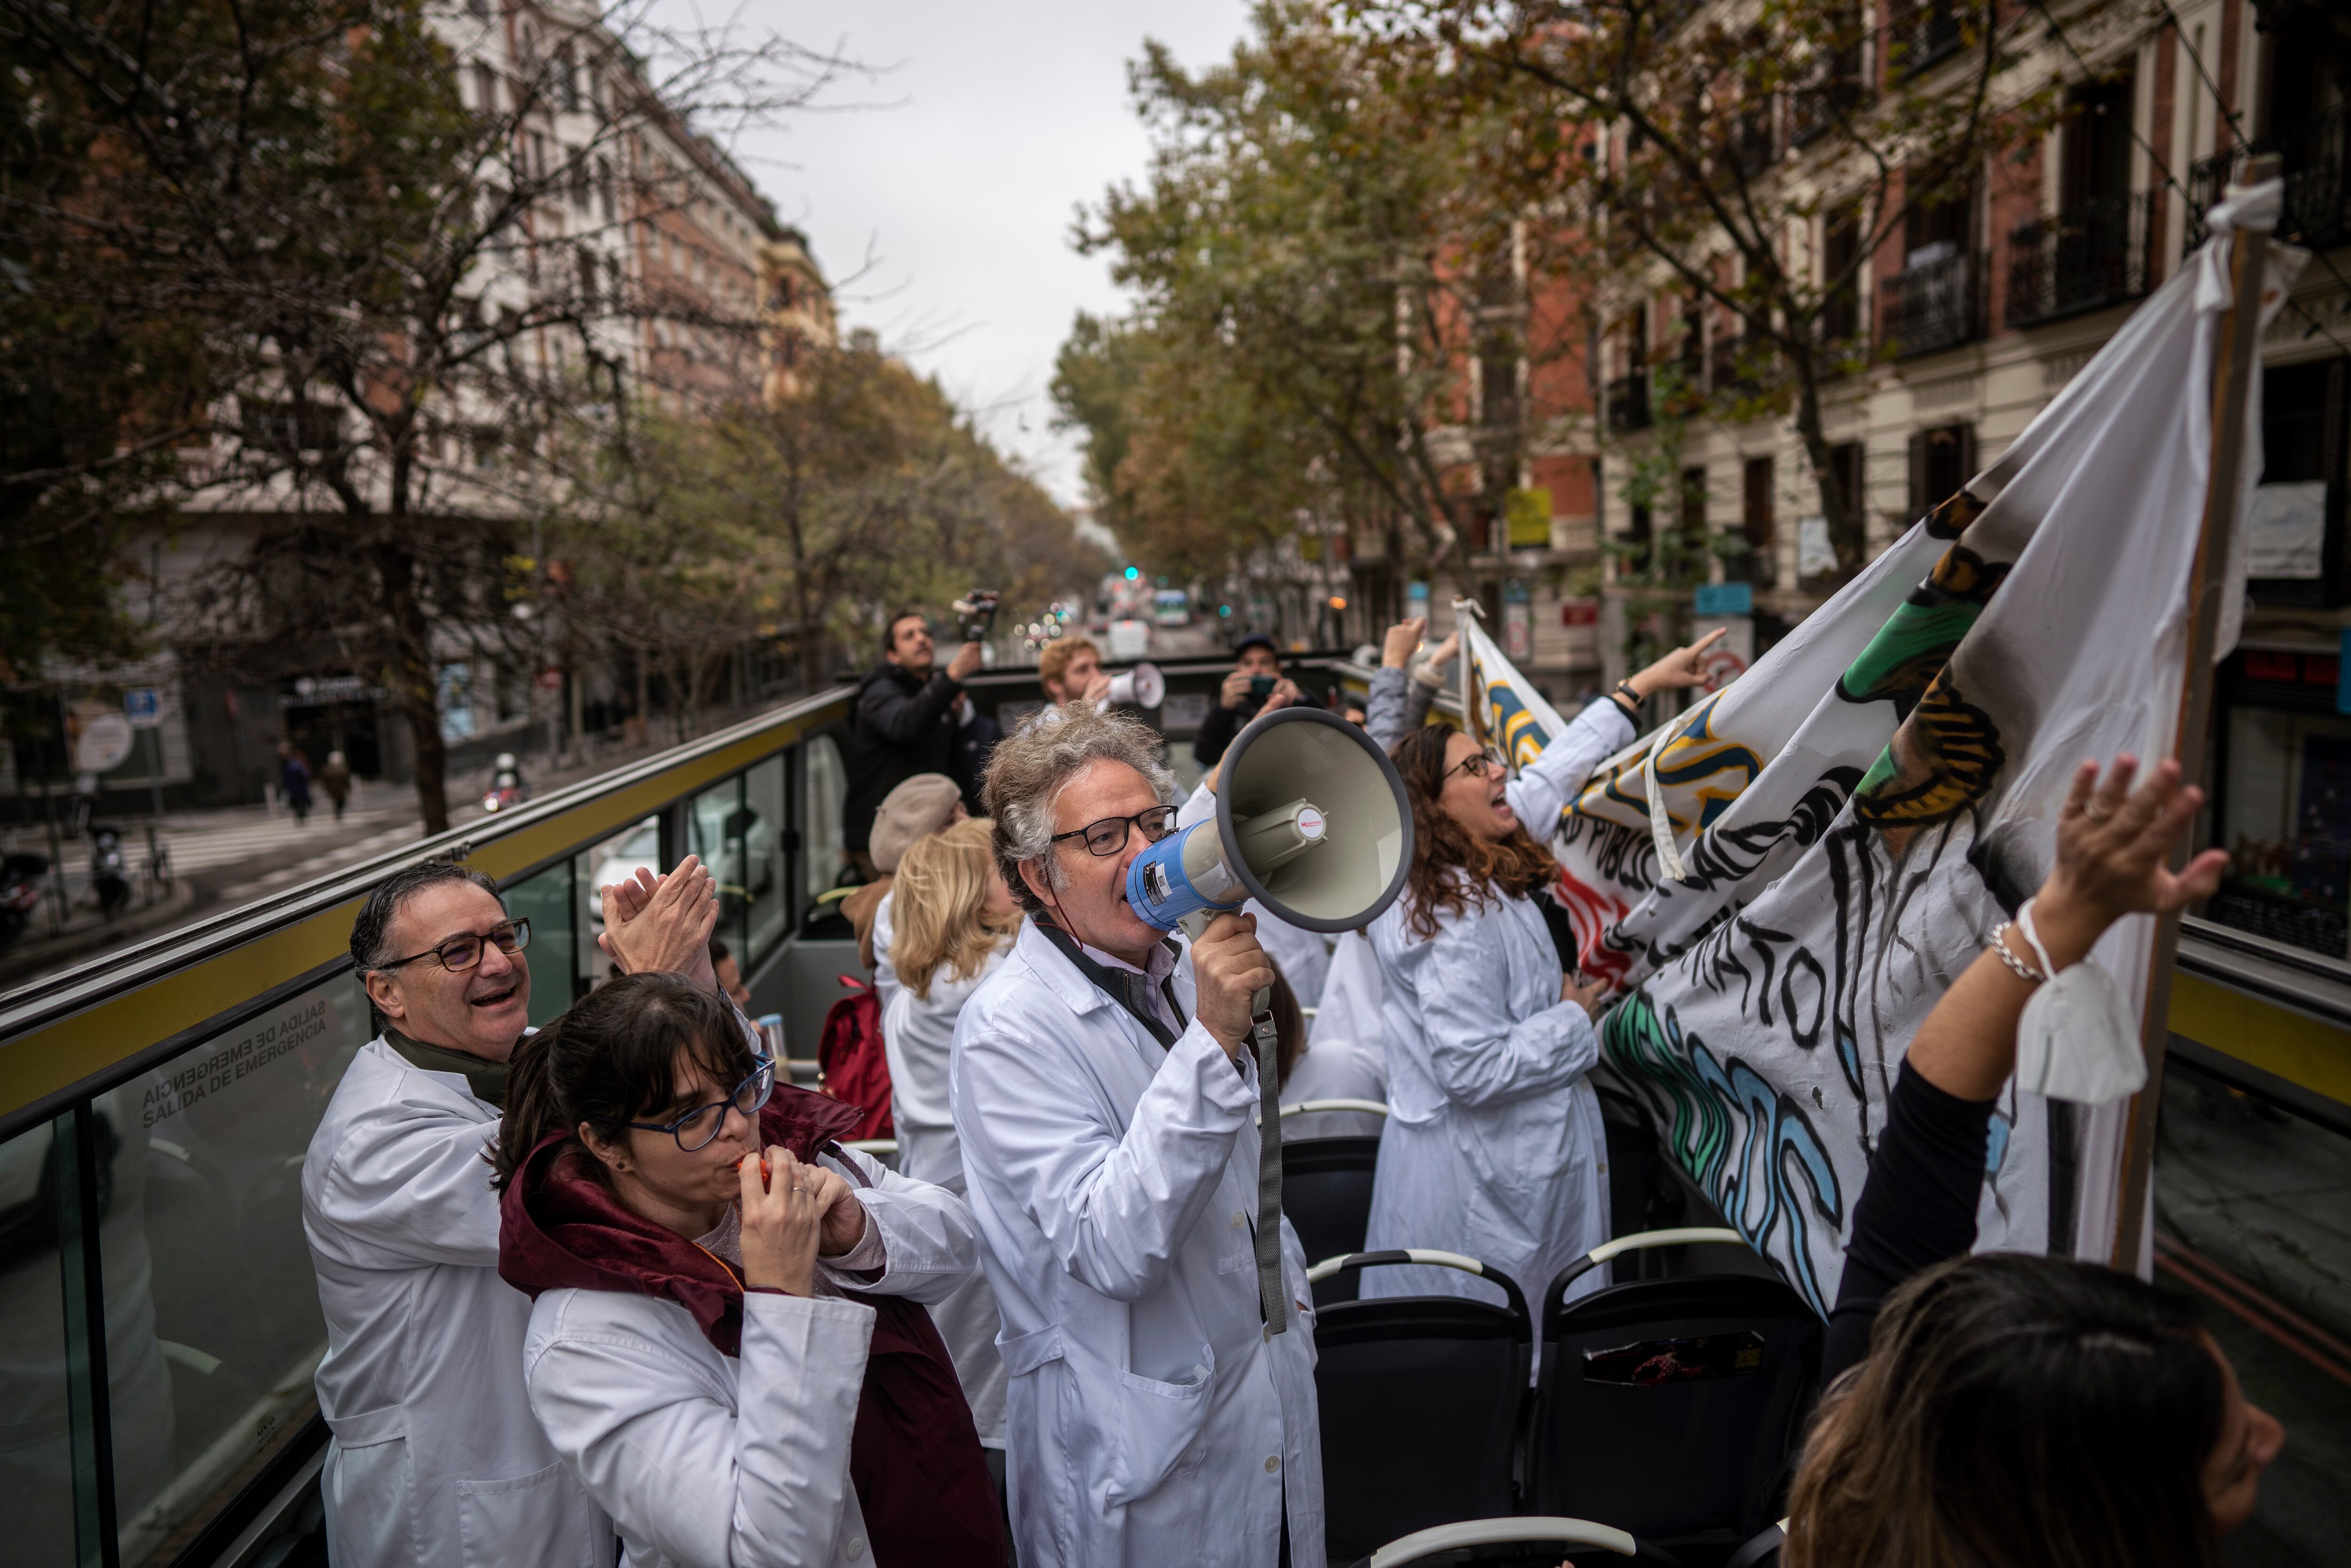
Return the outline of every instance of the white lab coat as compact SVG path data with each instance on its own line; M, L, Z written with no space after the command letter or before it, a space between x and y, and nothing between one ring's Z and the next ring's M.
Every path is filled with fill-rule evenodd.
M1317 1016L1310 1022L1309 1042L1327 1038L1347 1040L1377 1053L1382 1046L1382 998L1379 961L1364 931L1347 931L1336 938L1317 1007Z
M302 1172L304 1216L328 1336L328 1351L315 1375L321 1411L332 1433L320 1478L329 1548L335 1568L481 1565L596 1568L612 1562L612 1528L550 1445L528 1405L522 1354L531 1301L498 1278L499 1210L483 1153L497 1131L498 1111L474 1097L462 1075L415 1069L379 1037L357 1051L310 1142Z
M1387 1083L1384 1058L1376 1047L1366 1049L1344 1038L1318 1038L1297 1058L1280 1097L1284 1105L1342 1098L1385 1103ZM1304 1113L1283 1117L1283 1142L1344 1136L1378 1136L1383 1133L1384 1118L1372 1112L1340 1111Z
M1372 1250L1416 1246L1463 1252L1514 1278L1534 1311L1553 1276L1608 1237L1608 1193L1601 1113L1586 1074L1598 1059L1598 1037L1581 1005L1562 999L1561 956L1533 900L1494 894L1484 907L1440 916L1437 936L1425 941L1410 934L1408 892L1374 924L1370 939L1380 961L1390 1115L1384 1132L1365 1240ZM1613 701L1591 704L1508 789L1520 819L1542 833L1600 761L1630 739L1630 723ZM1458 1270L1402 1267L1365 1271L1364 1297L1445 1293L1499 1301L1499 1291ZM1572 1294L1599 1288L1605 1271L1594 1270Z
M890 953L893 938L893 890L885 892L876 906L871 934L871 945L873 955L874 990L878 1005L886 1010L900 988Z
M1296 1233L1283 1221L1281 1251L1291 1305L1288 1332L1268 1338L1260 1314L1252 1238L1258 1180L1257 1075L1249 1055L1238 1069L1196 1019L1166 1050L1029 924L1007 960L964 1008L955 1039L951 1097L986 1266L1005 1322L999 1344L1009 1376L1008 1464L1013 1531L1022 1568L1102 1568L1150 1564L1274 1568L1286 1502L1293 1563L1322 1563L1325 1549L1311 1301ZM1173 988L1187 1019L1196 994L1188 954L1176 967Z
M632 1292L567 1289L544 1291L530 1310L524 1355L530 1407L557 1451L618 1528L630 1568L862 1568L869 1563L863 1517L849 1478L850 1448L874 1315L870 1306L834 1297L795 1298L764 1291L747 1292L739 1358L717 1352L682 1305ZM824 1274L833 1285L935 1302L962 1283L975 1265L976 1243L967 1208L949 1192L890 1172L864 1155L848 1155L870 1186L856 1192L884 1243L884 1273L874 1282Z
M1263 950L1274 960L1301 1007L1314 1006L1324 987L1331 960L1329 940L1324 935L1293 925L1272 914L1259 900L1251 898L1243 904L1243 912L1256 916L1256 935ZM1179 808L1176 824L1178 831L1215 818L1216 798L1204 779Z
M904 1175L963 1196L967 1188L962 1156L949 1106L949 1063L956 1021L967 999L1002 961L1009 942L987 956L976 975L953 978L944 965L934 976L927 998L901 985L883 1015L883 1026L893 1093L893 1122L899 1145L898 1169ZM983 1446L1001 1449L1005 1443L1005 1371L995 1343L1001 1325L995 1299L984 1274L975 1270L968 1281L930 1309L951 1355Z

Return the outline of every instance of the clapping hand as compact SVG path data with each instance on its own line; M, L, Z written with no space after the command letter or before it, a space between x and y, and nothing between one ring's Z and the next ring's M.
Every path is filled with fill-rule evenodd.
M651 971L682 973L702 985L716 985L707 946L720 914L714 877L695 855L688 855L670 875L659 877L641 867L634 877L600 889L606 928L598 937L599 946L623 973Z

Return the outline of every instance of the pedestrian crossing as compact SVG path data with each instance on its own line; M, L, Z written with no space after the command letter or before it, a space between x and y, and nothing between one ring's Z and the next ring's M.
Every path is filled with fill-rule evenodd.
M164 817L158 838L167 847L173 877L183 879L268 857L301 856L226 893L231 899L303 880L421 837L413 805L404 803L371 811L350 810L339 824L329 812L314 813L307 824L298 825L289 813L271 816L259 811L209 812L193 816ZM150 862L145 821L108 819L121 831L123 853L134 882L144 878ZM63 881L69 898L88 887L89 842L84 838L63 845ZM47 854L47 843L26 837L22 846Z
M348 840L294 863L279 866L253 880L224 890L223 900L234 903L308 880L421 838L421 831L413 813L401 813L394 824L357 840ZM302 848L300 841L281 831L272 846L290 853ZM347 816L346 830L350 826L350 818Z

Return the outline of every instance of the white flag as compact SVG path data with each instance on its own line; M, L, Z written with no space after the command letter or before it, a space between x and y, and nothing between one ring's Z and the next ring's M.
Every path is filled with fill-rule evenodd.
M1630 988L1603 1025L1604 1058L1646 1102L1674 1155L1729 1218L1820 1312L1833 1303L1852 1216L1903 1051L1936 1000L2045 873L2053 852L2054 819L2076 765L2128 750L2149 761L2172 752L2182 693L2188 581L2199 532L2211 444L2209 396L2219 317L2229 302L2223 231L2260 193L2214 212L2216 238L2138 310L1992 466L1928 516L1737 681L1605 763L1560 823L1561 894L1576 929L1583 967ZM1979 1219L1979 1246L2105 1259L2114 1230L2123 1105L2092 1111L2018 1093L2011 1084L1997 1106ZM1473 719L1522 761L1535 734L1557 734L1561 721L1472 624ZM2154 922L2136 916L2109 932L2095 956L2143 1009ZM2242 529L2231 549L2220 653L2232 645L2242 606ZM2262 471L2258 381L2246 414L2245 501ZM2301 253L2275 250L2262 319L2281 303Z

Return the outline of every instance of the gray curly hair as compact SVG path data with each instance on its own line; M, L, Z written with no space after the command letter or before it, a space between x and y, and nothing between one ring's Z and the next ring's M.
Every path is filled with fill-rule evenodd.
M1065 705L1059 723L1031 725L998 743L990 755L984 789L984 810L993 821L992 849L998 867L1016 902L1031 914L1043 909L1019 870L1024 861L1037 860L1047 883L1058 890L1066 880L1052 850L1055 803L1062 789L1092 763L1105 760L1126 764L1143 777L1164 804L1176 803L1176 783L1160 759L1161 736L1140 720L1093 704Z

